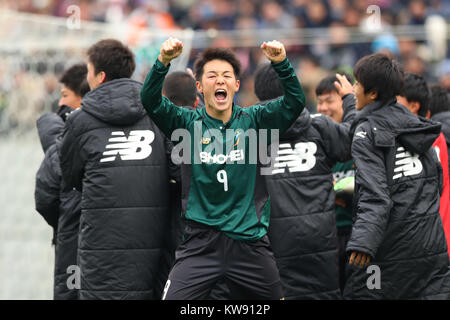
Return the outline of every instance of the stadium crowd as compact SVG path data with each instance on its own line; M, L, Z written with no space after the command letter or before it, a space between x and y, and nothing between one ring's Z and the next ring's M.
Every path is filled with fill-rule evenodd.
M22 12L60 17L68 17L67 8L72 4L80 7L81 20L114 23L123 23L140 28L175 30L185 28L191 28L195 30L252 30L306 28L328 28L329 41L325 41L319 37L311 44L288 46L292 62L297 71L305 75L303 85L307 98L307 108L314 112L316 104L314 89L324 75L337 70L349 71L359 58L368 54L388 49L405 67L405 71L423 75L428 82L439 83L450 90L450 56L447 50L443 56L434 57L429 38L418 40L411 36L393 36L390 26L422 26L430 16L437 15L448 21L450 14L450 2L440 0L399 0L395 1L337 0L326 1L318 0L277 1L273 0L261 1L236 1L226 0L196 1L190 0L154 1L96 0L74 1L55 0L41 1L9 1L2 1L1 7ZM242 106L253 105L257 100L252 90L253 72L262 58L257 48L242 47L232 39L220 36L212 45L239 48L238 53L243 61L242 87L236 98ZM56 79L60 76L66 58L63 56L61 61L56 61L52 53L44 53L41 61L34 61L32 66L26 64L21 67L19 81L23 73L34 73L45 74L46 81L39 87L54 96ZM349 28L358 28L364 32L364 24L369 14L366 9L373 4L378 5L381 10L382 31L376 34L368 32L366 41L359 43L350 42ZM0 100L6 101L0 107L6 104L7 99L5 91L13 85L6 80L0 89ZM37 112L49 109L50 102L45 101L44 105L32 109ZM194 49L189 62L190 68L199 51ZM139 73L140 78L145 76L146 71ZM447 47L448 40L441 46Z
M227 30L249 28L253 29L282 28L304 28L327 27L336 22L341 22L347 27L358 26L369 5L378 5L382 11L383 18L387 23L395 25L401 24L412 25L423 24L427 16L436 13L448 18L450 17L450 5L447 1L439 0L395 0L391 1L381 0L315 0L311 1L303 0L267 0L263 1L251 0L199 0L156 0L152 1L134 0L86 0L70 1L66 0L22 1L5 0L3 7L24 12L62 17L67 17L67 6L76 5L80 7L83 20L103 22L117 22L121 20L131 20L138 15L148 27L155 27L164 29L177 28L210 29Z

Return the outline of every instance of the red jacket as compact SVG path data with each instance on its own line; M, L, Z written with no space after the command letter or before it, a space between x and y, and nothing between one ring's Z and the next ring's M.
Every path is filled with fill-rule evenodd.
M433 145L438 155L443 171L443 191L440 198L440 213L443 224L444 230L446 237L448 250L450 256L450 197L449 170L448 153L446 141L444 135L441 133L439 137L434 141Z

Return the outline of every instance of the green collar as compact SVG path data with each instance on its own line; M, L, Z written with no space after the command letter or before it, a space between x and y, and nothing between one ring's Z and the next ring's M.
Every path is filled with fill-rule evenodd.
M206 110L206 106L202 108L202 115L208 127L218 128L221 129L225 127L229 127L239 112L240 112L241 108L233 102L232 109L232 114L228 122L227 123L223 123L223 121L219 119L217 119L209 115Z

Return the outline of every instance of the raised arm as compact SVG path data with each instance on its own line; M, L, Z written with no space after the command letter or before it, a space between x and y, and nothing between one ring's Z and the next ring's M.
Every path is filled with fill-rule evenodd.
M338 93L343 100L342 106L344 112L342 118L342 123L337 123L330 118L325 116L317 118L317 123L320 127L319 130L324 140L325 146L329 157L335 161L345 162L351 159L351 148L352 138L350 132L350 128L356 115L355 100L353 93L353 89L352 85L344 75L336 74L337 80L334 84Z
M185 128L189 119L192 115L192 111L177 106L168 99L162 96L162 88L165 77L169 70L170 62L182 53L183 46L181 41L173 38L169 38L162 44L159 56L146 78L140 94L142 103L147 112L150 117L166 136L170 139L172 131L178 128Z
M334 85L343 101L343 105L342 105L344 112L342 119L342 123L346 124L351 125L356 115L356 102L355 97L353 93L353 86L344 75L336 74L338 81L334 81Z
M270 41L261 45L262 52L271 62L272 66L279 76L284 92L284 96L268 103L264 106L255 106L251 108L255 115L255 119L261 129L279 129L281 133L288 129L301 113L305 105L305 96L294 70L287 58L285 49L283 44L277 41Z

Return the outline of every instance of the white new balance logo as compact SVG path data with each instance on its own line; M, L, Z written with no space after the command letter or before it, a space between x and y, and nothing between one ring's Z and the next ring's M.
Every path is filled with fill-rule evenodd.
M403 176L407 176L416 175L422 172L423 166L419 158L418 159L419 155L406 151L403 147L399 147L397 150L395 165L394 172L393 180L397 179Z
M117 155L120 155L121 160L141 160L146 158L152 153L152 148L150 145L153 141L155 137L154 133L149 130L135 130L130 132L128 139L123 131L115 131L111 133L112 137L108 140L109 144L106 146L106 150L103 154L103 158L99 162L107 162L114 161Z
M297 172L308 171L314 167L316 163L316 157L314 156L317 150L317 145L312 142L300 142L295 145L294 150L292 150L290 144L279 144L278 156L276 157L274 167L278 169L272 169L272 174L277 174L285 172L285 167L288 167L289 172Z
M355 134L355 135L361 138L365 138L367 134L368 133L364 131L360 131Z

